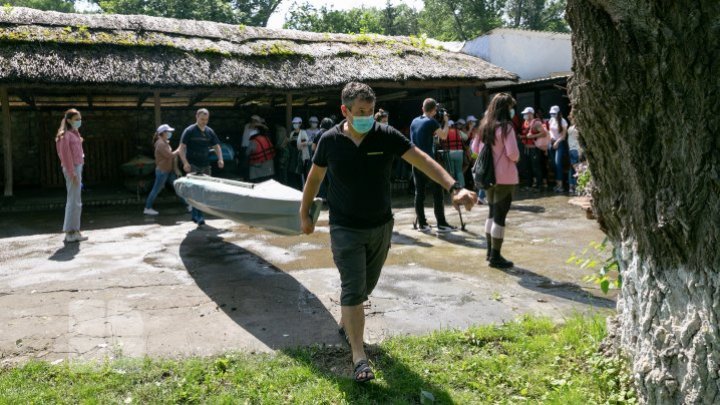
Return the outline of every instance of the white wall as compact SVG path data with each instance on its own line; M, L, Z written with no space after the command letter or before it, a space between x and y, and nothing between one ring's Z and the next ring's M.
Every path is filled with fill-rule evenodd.
M570 72L572 64L570 34L508 29L496 29L483 36L467 42L461 52L478 57L519 75L520 80L529 80L549 77L554 72Z

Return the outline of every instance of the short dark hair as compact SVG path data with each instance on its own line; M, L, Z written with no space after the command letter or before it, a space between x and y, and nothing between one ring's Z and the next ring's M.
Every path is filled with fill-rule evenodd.
M423 101L423 107L422 107L424 112L429 112L433 110L437 107L437 101L431 98L428 98Z
M334 125L334 121L330 118L326 117L324 117L320 124L320 128L324 130L326 130L330 129Z
M354 102L359 99L363 101L375 103L376 98L375 94L371 87L363 83L355 82L351 82L346 84L342 91L341 96L342 104L351 109Z

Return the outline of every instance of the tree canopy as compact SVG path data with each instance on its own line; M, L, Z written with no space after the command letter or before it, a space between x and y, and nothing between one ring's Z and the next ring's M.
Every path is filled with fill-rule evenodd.
M93 0L105 13L128 14L138 14L176 18L214 21L219 22L257 26L264 26L282 0L248 0L244 1L222 0L187 1L182 0Z
M50 11L73 12L75 0L5 0L1 4L16 7L25 7L43 10Z
M495 28L505 27L564 32L570 31L564 19L565 0L425 0L423 10L418 11L402 3L395 5L388 0L384 8L370 8L362 7L345 10L336 10L331 7L316 8L309 3L297 4L290 10L285 27L307 31L349 33L375 33L389 35L422 35L447 41L472 39Z

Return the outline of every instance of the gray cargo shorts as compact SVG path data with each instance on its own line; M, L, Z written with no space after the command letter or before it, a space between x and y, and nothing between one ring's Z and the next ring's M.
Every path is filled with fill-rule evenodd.
M390 247L394 220L390 220L386 224L370 229L362 229L352 228L336 225L330 225L331 248L334 261L339 270L341 281L341 306L356 306L368 300L368 296L376 286Z

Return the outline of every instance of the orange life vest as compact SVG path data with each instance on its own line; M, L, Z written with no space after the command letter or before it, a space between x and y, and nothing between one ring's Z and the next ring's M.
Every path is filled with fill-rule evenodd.
M254 152L251 153L249 157L249 164L254 165L263 163L274 158L275 154L275 150L271 142L266 136L262 135L257 135L249 140L255 144Z

